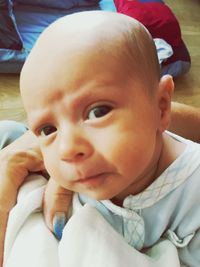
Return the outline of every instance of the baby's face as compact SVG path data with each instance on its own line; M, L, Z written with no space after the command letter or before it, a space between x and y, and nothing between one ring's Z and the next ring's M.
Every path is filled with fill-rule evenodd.
M145 92L142 82L138 80L137 75L133 73L133 79L129 78L121 64L106 55L93 52L90 56L84 54L78 55L74 54L64 58L60 56L42 63L44 68L40 72L37 59L26 74L22 76L21 87L26 87L27 91L23 96L28 116L29 125L33 132L38 136L44 158L46 168L51 176L64 187L77 192L83 193L95 199L110 199L115 198L121 200L127 195L138 193L149 183L151 176L156 171L158 145L157 144L158 122L158 112L155 100L149 98Z

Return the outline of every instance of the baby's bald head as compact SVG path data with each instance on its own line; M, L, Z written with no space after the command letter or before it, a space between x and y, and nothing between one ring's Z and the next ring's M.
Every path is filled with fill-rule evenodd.
M123 79L131 78L135 79L135 75L143 81L151 95L154 89L158 84L160 76L160 70L154 43L148 31L137 21L125 15L117 13L98 11L88 11L65 16L53 23L41 34L26 61L22 70L21 75L20 85L23 99L24 92L29 86L26 82L36 84L40 80L49 79L50 83L53 78L52 74L57 72L65 74L67 70L67 65L70 59L74 56L74 59L96 53L99 57L96 65L101 64L99 58L102 54L102 61L109 61L112 59L128 75ZM85 72L90 72L90 70L85 70Z

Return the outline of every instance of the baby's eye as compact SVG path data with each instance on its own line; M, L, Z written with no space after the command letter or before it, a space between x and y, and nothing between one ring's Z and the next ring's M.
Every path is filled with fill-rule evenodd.
M45 125L47 126L42 127L39 132L41 132L39 133L43 136L47 136L57 131L57 128L55 126L49 125Z
M112 107L107 105L101 105L103 106L99 106L94 108L90 110L87 117L89 118L87 119L96 119L104 116L112 110Z

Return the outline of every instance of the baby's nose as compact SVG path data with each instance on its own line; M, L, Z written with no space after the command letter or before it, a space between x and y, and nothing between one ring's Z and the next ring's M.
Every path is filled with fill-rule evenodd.
M93 152L93 148L88 138L80 132L69 131L71 132L66 134L63 134L59 141L59 148L60 158L65 161L71 162L84 160L91 156Z

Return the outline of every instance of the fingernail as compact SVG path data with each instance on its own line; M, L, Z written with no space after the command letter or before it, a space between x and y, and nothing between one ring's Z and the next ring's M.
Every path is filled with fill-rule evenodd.
M66 223L66 214L63 212L56 212L53 219L53 228L54 234L59 241L62 237L62 233Z

